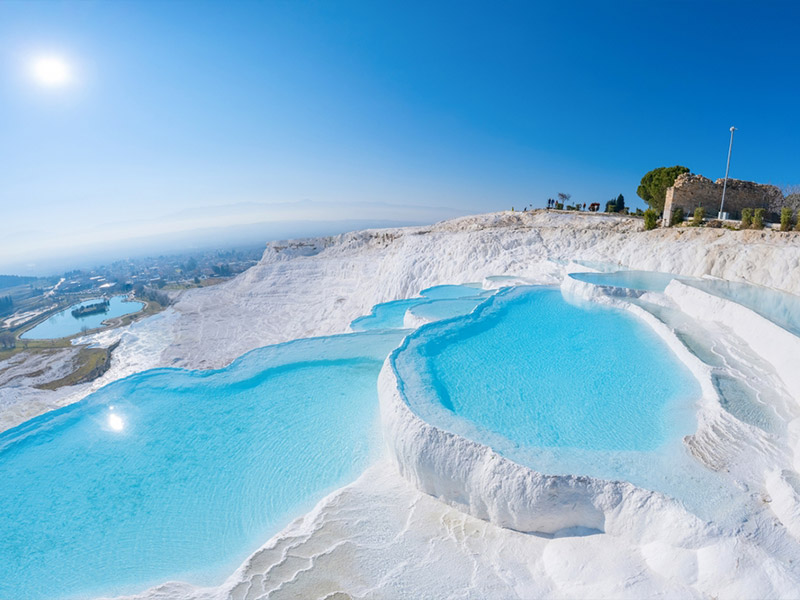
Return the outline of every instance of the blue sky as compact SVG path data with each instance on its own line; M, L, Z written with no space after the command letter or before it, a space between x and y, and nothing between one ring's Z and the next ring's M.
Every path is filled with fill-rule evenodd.
M643 206L634 194L642 174L657 166L681 164L712 178L723 177L730 125L738 127L730 176L784 185L800 183L800 50L796 28L800 15L797 3L675 2L435 2L5 2L0 5L0 216L19 258L71 244L103 230L128 238L169 227L174 215L232 204L257 206L258 218L269 218L269 204L306 201L295 216L324 219L365 217L425 220L439 214L485 212L530 204L540 206L563 190L582 202L603 201L622 192L630 204ZM74 81L60 89L45 89L31 81L28 64L43 52L62 56L74 69Z

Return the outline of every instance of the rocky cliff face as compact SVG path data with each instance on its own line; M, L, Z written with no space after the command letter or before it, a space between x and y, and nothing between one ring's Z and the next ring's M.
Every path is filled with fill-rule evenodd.
M721 203L724 179L713 181L700 175L685 173L677 177L674 185L666 191L665 214L669 214L676 208L683 208L688 214L698 207L706 208L706 214L716 214ZM782 207L787 205L781 190L776 186L735 179L728 179L726 192L724 209L733 218L739 218L743 208L764 208L772 219L777 219Z

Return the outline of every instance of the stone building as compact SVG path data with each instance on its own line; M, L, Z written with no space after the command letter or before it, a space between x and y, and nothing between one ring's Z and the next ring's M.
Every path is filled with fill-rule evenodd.
M723 179L719 179L714 182L704 176L685 173L678 176L673 186L667 189L664 209L665 223L669 223L672 210L681 207L688 216L698 207L703 207L707 216L717 216L722 198ZM740 219L742 208L766 208L767 220L778 220L781 208L787 204L780 189L775 186L728 178L724 209L732 219Z

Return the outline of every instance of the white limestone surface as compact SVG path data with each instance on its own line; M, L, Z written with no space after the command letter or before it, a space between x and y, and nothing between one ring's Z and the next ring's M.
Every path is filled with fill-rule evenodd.
M582 260L621 263L633 268L701 276L706 274L737 281L746 281L800 294L800 242L794 234L704 229L669 229L644 232L639 219L598 215L535 211L527 213L498 213L459 218L426 227L360 231L327 238L270 243L260 263L229 282L209 289L192 290L182 296L173 309L179 316L174 325L173 338L161 357L162 364L198 368L221 367L249 349L296 338L345 332L350 321L368 312L375 304L416 295L424 288L447 283L479 282L494 276L511 276L535 283L560 284L564 268L553 261Z
M660 494L640 489L626 482L602 480L584 476L542 474L505 458L487 446L429 424L413 413L400 391L392 357L388 357L380 374L378 386L384 435L392 458L403 476L421 490L477 517L516 531L557 535L567 531L592 530L641 541L652 533L649 526L654 514L671 524L668 529L671 542L689 544L704 532L704 524L681 508L678 503Z
M780 564L754 539L698 534L691 544L675 545L658 537L670 538L670 524L651 514L651 541L637 543L626 537L600 533L591 535L537 536L503 528L453 508L416 489L399 474L392 463L384 459L367 470L357 481L324 498L310 513L292 523L248 559L224 584L214 588L199 588L179 582L166 583L124 600L241 600L288 599L517 598L631 598L794 598L799 580L788 564Z
M323 500L314 510L268 542L219 588L201 589L175 582L143 593L140 598L362 597L367 598L528 597L794 597L800 586L800 547L794 535L793 468L783 455L791 427L776 433L762 433L721 411L696 447L754 498L778 503L774 509L756 510L738 532L719 532L650 498L632 493L619 514L603 512L603 534L550 538L516 532L466 514L413 488L386 459L365 473L358 481ZM159 366L218 367L256 347L302 337L346 332L351 320L368 312L374 304L415 295L422 289L439 284L473 282L501 276L537 283L560 283L567 260L622 263L632 268L749 281L800 295L800 242L794 234L698 229L642 231L640 219L537 211L530 213L500 213L461 218L426 227L361 231L334 237L269 244L259 264L224 285L189 291L161 316L91 339L105 345L122 336L109 372L87 389L69 391L57 404L75 401L96 387L140 369ZM748 349L736 340L721 350L737 357ZM765 483L766 465L777 463L781 474ZM567 526L571 522L552 504L549 511ZM8 415L0 409L0 429L8 426ZM25 389L20 387L17 402L25 402ZM775 492L772 501L765 485Z
M712 324L733 332L726 341L718 334L705 333L710 347L734 343L733 352L744 358L750 371L745 377L758 378L761 384L772 388L771 409L782 412L785 435L769 435L759 428L743 423L724 410L708 376L715 371L735 375L737 370L731 363L732 358L729 354L723 361L724 366L713 369L702 363L671 335L660 321L637 305L620 303L614 291L565 277L562 288L565 293L624 307L646 320L703 384L702 406L697 412L698 427L694 434L686 437L685 442L691 454L709 469L717 471L725 470L736 484L745 490L763 484L765 503L791 535L800 540L800 477L797 472L800 461L800 397L797 392L799 382L795 363L800 354L800 338L747 308L673 279L663 294L647 294L647 298L674 304L685 315L693 318L699 330Z
M800 403L800 338L751 310L732 301L718 297L676 280L672 280L664 293L677 304L683 312L699 320L720 322L730 328L756 352L775 367L793 397Z

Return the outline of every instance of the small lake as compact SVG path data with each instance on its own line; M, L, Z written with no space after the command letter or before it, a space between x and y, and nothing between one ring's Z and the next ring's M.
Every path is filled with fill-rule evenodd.
M76 308L100 302L99 298L89 300L69 307L55 314L19 337L23 339L55 339L70 336L88 330L100 327L105 320L137 312L145 306L142 302L126 300L126 295L111 297L107 311L79 317L74 317L70 312Z

